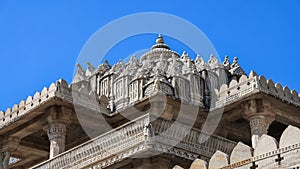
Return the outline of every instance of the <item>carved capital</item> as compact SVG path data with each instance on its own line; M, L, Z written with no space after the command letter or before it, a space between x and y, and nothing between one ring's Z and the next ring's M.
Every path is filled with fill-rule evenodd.
M50 123L47 133L49 138L49 140L54 140L63 139L65 137L66 131L66 125L65 123L57 122L54 122Z
M251 135L258 135L259 137L263 135L263 134L267 134L269 125L270 124L267 119L263 116L252 116L249 120L250 127L251 131Z

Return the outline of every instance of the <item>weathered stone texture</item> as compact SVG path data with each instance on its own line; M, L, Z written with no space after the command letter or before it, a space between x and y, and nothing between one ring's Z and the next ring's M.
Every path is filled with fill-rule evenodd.
M257 145L254 150L254 156L263 155L272 151L277 150L278 146L277 140L272 137L267 135L263 135L258 141ZM275 159L278 157L272 157L270 158L264 159L257 162L255 163L258 165L258 169L263 169L276 167Z
M300 129L291 125L287 127L287 128L283 133L281 136L279 144L279 149L294 145L300 143ZM283 159L281 163L284 166L289 166L296 163L300 164L300 150L298 149L296 150L295 150L282 154Z
M197 159L191 164L190 169L207 169L207 163L204 161L200 159Z
M233 150L230 157L230 164L232 164L237 163L241 161L246 160L252 157L252 148L248 146L241 142L239 142ZM241 167L236 168L238 169L250 169L248 168L252 165L249 164L247 165L245 165Z
M214 155L211 158L209 162L209 169L217 169L228 165L229 164L228 159L228 155L220 151L216 151Z

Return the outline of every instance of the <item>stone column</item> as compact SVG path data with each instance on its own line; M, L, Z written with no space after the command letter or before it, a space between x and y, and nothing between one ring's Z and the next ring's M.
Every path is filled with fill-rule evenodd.
M62 107L52 106L47 110L49 113L47 120L49 125L47 131L48 136L50 143L50 153L49 157L50 159L59 154L65 151L65 147L66 131L67 125L70 123L72 111L69 109L65 107L61 106Z
M251 131L251 137L252 147L255 148L259 138L264 134L267 134L268 132L269 125L275 120L275 114L271 112L270 105L270 103L261 99L259 100L252 99L244 104L244 112L243 114L244 118L248 120L249 122L250 127Z
M1 140L0 153L0 169L4 169L8 168L9 164L9 162L12 152L16 150L19 144L20 140L19 138L15 137L11 137Z

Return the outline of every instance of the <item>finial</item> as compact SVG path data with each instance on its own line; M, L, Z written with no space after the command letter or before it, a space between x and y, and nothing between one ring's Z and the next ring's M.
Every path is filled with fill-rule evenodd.
M164 44L164 40L161 34L159 34L157 39L156 40L156 44Z
M161 48L170 49L168 45L166 45L163 38L161 34L158 34L158 36L156 40L156 44L153 45L151 49Z

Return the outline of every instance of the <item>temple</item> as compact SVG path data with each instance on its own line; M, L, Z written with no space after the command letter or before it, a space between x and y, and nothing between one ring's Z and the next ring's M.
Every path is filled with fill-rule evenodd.
M160 34L151 49L139 57L133 55L127 63L121 60L113 66L106 60L96 68L88 61L86 70L78 63L76 75L70 84L61 79L24 100L3 112L0 112L0 169L19 169L23 168L46 169L88 168L93 169L101 168L116 169L182 169L222 169L237 168L241 169L300 168L300 95L295 91L258 75L252 70L248 75L238 63L238 58L234 57L232 63L227 55L222 64L212 54L207 62L202 57L198 56L193 60L185 51L180 55L168 46Z

